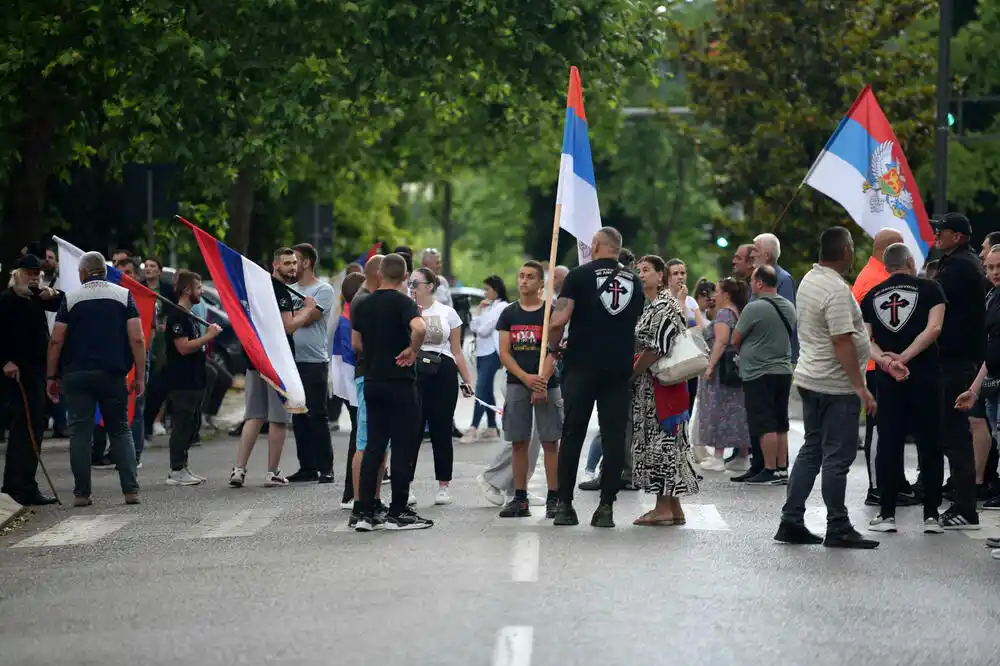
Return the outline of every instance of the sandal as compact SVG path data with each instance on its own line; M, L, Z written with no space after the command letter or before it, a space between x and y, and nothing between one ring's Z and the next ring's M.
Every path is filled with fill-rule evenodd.
M652 511L650 511L637 518L633 523L634 525L641 526L674 526L676 520L673 516L662 518L656 518L656 514Z

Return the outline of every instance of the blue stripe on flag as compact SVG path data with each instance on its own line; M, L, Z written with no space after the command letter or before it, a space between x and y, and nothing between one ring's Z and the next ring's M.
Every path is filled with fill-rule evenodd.
M589 141L587 123L576 114L573 109L567 108L562 153L572 156L574 173L580 178L596 189L596 183Z
M250 325L258 339L262 339L249 310L249 302L243 269L243 256L222 243L217 241L220 256L226 271L231 286Z

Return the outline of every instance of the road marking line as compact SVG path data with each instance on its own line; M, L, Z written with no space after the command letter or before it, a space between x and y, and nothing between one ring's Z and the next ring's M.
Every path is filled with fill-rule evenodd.
M100 514L89 516L73 516L62 521L51 527L21 541L12 547L18 548L63 546L94 543L120 529L133 520L135 516L116 514Z
M516 535L512 549L511 566L512 578L514 582L537 582L538 578L539 556L539 535L533 531Z
M692 504L682 503L686 524L681 529L704 531L732 531L714 504ZM645 496L642 503L642 508L646 511L652 510L655 506L655 502L649 502Z
M794 431L801 435L805 433L803 421L796 419L789 419L789 428Z
M492 666L530 666L533 643L533 628L529 626L508 626L501 629L498 633L492 660Z
M272 522L283 511L278 508L266 508L264 509L249 509L233 513L232 511L213 511L206 514L205 518L191 528L178 535L175 539L227 538L252 536Z
M805 508L804 521L807 528L815 534L825 535L827 526L827 510L825 506L813 506Z

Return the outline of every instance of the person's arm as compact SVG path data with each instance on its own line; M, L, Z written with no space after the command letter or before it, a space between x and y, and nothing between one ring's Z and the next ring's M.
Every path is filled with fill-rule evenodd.
M184 333L183 329L179 323L175 323L173 329L173 333L176 337L173 338L175 347L180 354L185 356L193 354L197 352L205 345L216 337L222 332L222 328L216 324L211 325L205 335L192 339L185 337L181 337Z
M351 344L353 349L355 353L359 354L363 353L363 340L361 334L356 330L352 330L351 335Z
M902 381L909 376L909 372L904 363L899 360L895 355L883 351L876 342L873 335L871 324L866 322L866 327L869 338L870 357L879 369L888 374L898 381Z
M795 303L795 284L793 279L789 276L784 279L779 281L777 287L776 287L778 295L782 296L794 305Z
M332 313L336 305L336 293L332 285L326 284L317 291L314 303L317 307L309 316L308 323L310 324L320 320L325 313Z
M282 312L282 318L283 324L286 334L292 334L297 330L318 320L321 315L317 307L317 302L311 297L307 296L303 301L303 307L299 310L293 313L289 312Z
M404 367L412 366L423 343L426 333L426 325L424 320L419 314L409 320L410 334L410 345L398 354L396 358L397 365Z
M138 316L127 319L127 331L134 364L134 370L132 390L137 398L143 395L145 388L146 354L146 343L141 320Z
M564 329L569 322L572 316L574 308L574 299L564 296L560 296L553 306L553 311L550 316L549 329L548 345L551 349L554 345L558 345L562 338Z
M633 381L649 368L660 356L655 351L647 349L644 349L638 356L634 363L631 378Z
M465 384L472 384L471 377L466 360L461 347L461 327L451 328L449 336L451 350L455 360L460 377Z
M732 331L731 344L738 350L745 339L753 329L757 322L756 317L756 309L749 303L741 313L736 326Z
M709 360L708 367L705 372L704 377L710 379L717 364L721 357L730 338L730 328L727 323L717 322L713 324L715 337Z
M941 333L946 307L943 302L932 307L929 313L927 325L924 329L904 351L899 356L900 362L907 364L914 358L924 351L937 340Z
M483 338L490 337L496 329L497 321L507 305L495 300L490 306L479 318L478 325L478 335Z
M60 380L58 374L60 355L65 343L67 324L58 320L54 326L50 339L47 354L47 392L50 399L53 403L59 403L60 385ZM66 309L62 308L59 313L63 313Z
M853 340L853 335L850 333L831 336L831 340L836 358L847 375L853 388L857 391L862 390L867 390L861 373Z

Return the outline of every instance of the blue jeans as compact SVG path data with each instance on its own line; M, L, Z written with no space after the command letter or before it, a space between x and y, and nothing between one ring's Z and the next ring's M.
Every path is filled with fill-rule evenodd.
M599 433L591 440L586 463L586 471L592 474L596 473L597 467L602 458L603 454L601 435Z
M136 461L140 461L144 446L145 427L144 420L144 413L145 397L144 395L135 401L133 420L131 427L131 432L134 444Z
M475 392L478 399L496 406L494 391L494 379L501 366L498 354L495 352L485 356L479 356L476 360L477 374ZM496 428L496 413L475 402L472 424L472 428L478 428L484 414L486 415L488 428Z

